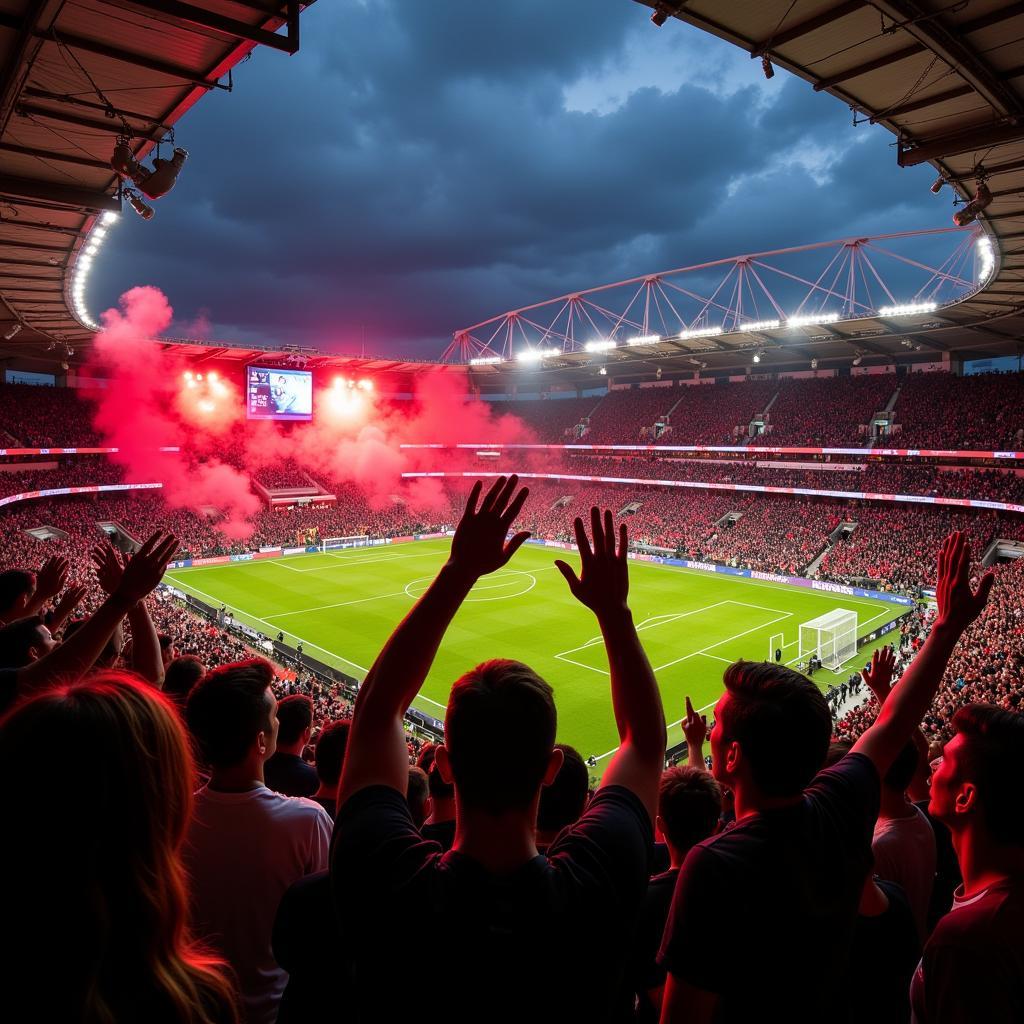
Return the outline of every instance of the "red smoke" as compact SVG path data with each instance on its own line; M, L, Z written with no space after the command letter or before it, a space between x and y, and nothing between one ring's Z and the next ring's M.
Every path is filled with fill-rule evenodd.
M401 480L404 470L463 467L472 463L473 455L402 450L402 443L513 443L533 440L526 426L513 415L493 417L487 403L466 398L469 387L465 373L441 367L417 378L413 400L397 402L373 392L356 390L340 405L330 386L317 388L312 424L282 424L245 420L243 394L236 381L221 377L185 380L187 361L153 341L170 325L173 313L164 295L153 287L137 287L122 295L119 310L107 310L91 356L95 374L108 379L107 389L97 390L95 425L107 444L122 449L111 457L124 466L128 482L161 481L168 505L196 510L214 508L225 517L217 525L230 539L248 537L263 503L251 489L249 472L290 459L320 482L356 485L376 507L400 500L414 510L438 509L448 504L441 481L434 479ZM179 444L181 453L158 453L157 448Z

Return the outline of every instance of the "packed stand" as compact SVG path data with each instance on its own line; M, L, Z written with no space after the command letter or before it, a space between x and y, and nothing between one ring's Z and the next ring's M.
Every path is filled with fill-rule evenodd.
M870 424L873 415L884 408L895 391L897 378L893 375L864 374L856 376L841 376L783 380L778 383L778 396L770 410L770 431L766 439L768 444L787 446L860 447L870 446L870 435L862 432L862 426Z
M494 416L509 414L520 418L534 434L537 442L548 443L571 443L576 439L577 427L585 421L602 400L602 395L582 398L549 398L545 399L492 402L490 408Z
M1024 375L1017 373L993 373L959 377L945 373L909 374L902 379L899 398L895 407L896 421L900 429L892 438L892 444L904 448L933 449L1024 450Z
M765 411L777 389L776 383L764 381L748 381L740 383L717 383L684 386L679 389L679 401L670 418L671 434L668 443L680 445L691 444L720 446L741 445L745 443L750 422L759 414Z
M94 406L73 388L61 388L16 384L2 384L0 388L0 430L9 436L13 443L2 443L0 447L98 447L104 443L92 426Z
M682 395L681 390L672 386L610 390L600 402L589 418L589 429L584 439L586 443L650 444L659 443L655 436L655 423L666 421L666 416ZM660 439L661 443L668 443L670 439L667 435Z

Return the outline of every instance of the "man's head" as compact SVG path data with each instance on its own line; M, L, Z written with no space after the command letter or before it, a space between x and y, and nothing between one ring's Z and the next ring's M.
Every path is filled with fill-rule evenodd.
M48 629L43 623L39 616L27 616L0 628L0 668L22 668L48 653L56 645Z
M163 691L179 708L183 707L189 694L193 688L205 675L205 667L199 659L190 655L184 655L173 659L165 668Z
M537 831L552 837L564 828L578 820L586 807L589 784L589 775L587 767L578 751L566 744L557 744L555 749L562 750L563 762L551 784L542 788L538 810Z
M713 834L717 827L722 808L722 789L709 773L696 767L680 766L666 770L660 780L657 819L657 826L665 838L675 861L680 860L692 846Z
M435 802L433 814L437 815L437 802L447 800L454 800L454 786L443 778L436 765L436 756L437 744L429 743L422 748L417 760L417 765L427 774L431 799Z
M276 712L277 703L271 688L273 670L269 663L260 658L218 667L210 672L191 690L186 705L186 722L198 745L202 758L215 771L245 766L250 767L258 774L262 772L262 763L275 752L278 728Z
M329 723L323 727L317 740L315 751L315 765L320 784L326 789L336 791L342 770L351 724L351 719L341 719Z
M35 591L36 581L35 575L31 572L23 570L12 569L0 573L0 622L10 622L21 617Z
M174 638L168 634L164 633L159 633L158 638L163 666L165 670L177 656L174 643Z
M481 664L456 681L451 690L445 722L445 744L435 751L438 770L447 781L454 783L460 806L496 815L510 811L527 812L538 797L541 785L552 782L562 762L562 752L554 750L557 716L551 687L525 664L507 660L494 660Z
M302 694L293 694L282 699L277 705L277 716L279 723L278 748L283 751L300 753L303 746L308 743L312 732L313 704L309 696Z
M426 773L420 768L416 766L410 766L408 772L408 778L406 798L414 825L417 829L421 828L429 813L429 789Z
M832 729L832 720L827 701L815 685L804 676L782 665L740 660L730 665L724 675L726 690L716 705L710 740L714 777L722 786L751 785L765 798L789 797L798 795L822 767L828 750Z
M953 719L954 736L945 746L941 761L932 777L929 811L955 834L969 828L978 828L996 845L1024 847L1024 716L988 704L970 704L958 710Z

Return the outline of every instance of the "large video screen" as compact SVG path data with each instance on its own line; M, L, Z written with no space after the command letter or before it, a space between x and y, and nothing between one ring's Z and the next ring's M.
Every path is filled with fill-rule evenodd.
M249 419L262 419L307 421L312 420L312 373L308 371L248 366L247 371L247 415Z

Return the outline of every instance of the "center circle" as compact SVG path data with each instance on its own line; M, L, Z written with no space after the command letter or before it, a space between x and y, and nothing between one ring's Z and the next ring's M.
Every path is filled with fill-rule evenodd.
M508 570L501 573L484 577L475 585L466 599L466 602L479 602L509 599L524 595L536 586L536 577L529 573L515 570ZM404 591L410 598L417 599L426 591L434 579L433 575L413 580L405 586Z

